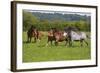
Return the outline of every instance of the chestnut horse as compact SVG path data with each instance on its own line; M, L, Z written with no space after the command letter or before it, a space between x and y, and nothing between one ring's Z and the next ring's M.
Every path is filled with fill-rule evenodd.
M48 33L48 37L47 46L50 41L52 46L52 42L54 41L56 46L57 45L58 45L59 42L66 41L66 45L67 43L67 38L68 37L64 36L64 32L56 29L57 28L52 28Z

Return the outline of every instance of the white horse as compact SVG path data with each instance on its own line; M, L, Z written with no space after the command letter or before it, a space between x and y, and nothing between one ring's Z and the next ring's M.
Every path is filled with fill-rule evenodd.
M83 41L88 45L87 41L85 40L87 40L87 36L85 32L79 32L71 31L70 33L70 37L67 38L71 38L69 40L69 45L72 45L72 42L75 41L80 41L82 47L83 45ZM64 36L68 36L68 33L64 32Z

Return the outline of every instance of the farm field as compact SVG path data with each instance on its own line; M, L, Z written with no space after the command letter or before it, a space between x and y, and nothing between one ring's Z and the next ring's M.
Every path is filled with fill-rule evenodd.
M89 39L87 40L89 44L88 47L85 43L83 47L80 46L80 42L74 42L73 46L71 47L67 46L69 45L65 46L65 42L60 42L58 46L53 45L55 44L52 45L48 44L50 45L46 46L47 42L47 36L45 31L44 35L45 34L42 38L40 42L32 43L34 42L28 43L26 43L27 39L27 35L26 32L23 32L23 62L35 62L50 61L56 61L71 60L80 60L91 59L91 52L90 41ZM34 39L31 40L34 41ZM88 32L87 34L89 34Z

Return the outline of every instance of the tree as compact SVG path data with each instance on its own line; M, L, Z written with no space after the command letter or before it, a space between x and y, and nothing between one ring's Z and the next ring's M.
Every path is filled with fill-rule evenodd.
M23 30L25 31L29 29L31 25L34 25L38 23L38 19L30 12L28 12L24 10L23 13Z

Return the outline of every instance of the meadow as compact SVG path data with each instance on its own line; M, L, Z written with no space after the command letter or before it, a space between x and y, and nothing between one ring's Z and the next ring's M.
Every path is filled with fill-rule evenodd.
M35 40L33 38L31 43L26 43L27 39L27 35L26 32L23 32L23 62L35 62L50 61L57 61L72 60L80 60L91 59L91 52L90 39L87 40L89 44L88 47L84 42L84 46L81 47L80 44L80 42L75 42L74 41L73 46L70 46L66 45L65 47L65 42L60 42L58 46L53 45L55 44L52 45L48 44L50 45L46 46L47 42L47 36L45 32L45 34L42 38L40 42L35 42L37 43L32 42Z

